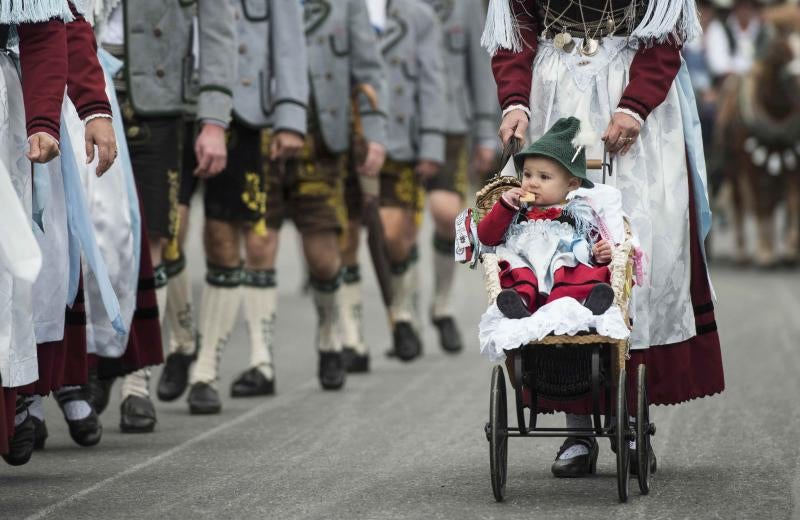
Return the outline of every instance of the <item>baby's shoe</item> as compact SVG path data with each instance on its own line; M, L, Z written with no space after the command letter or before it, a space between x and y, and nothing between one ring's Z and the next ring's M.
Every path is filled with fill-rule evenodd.
M607 311L610 308L614 301L614 293L613 288L608 284L602 283L593 287L583 304L587 308L595 315L601 315Z
M531 315L524 300L517 292L512 289L503 289L498 295L496 301L498 308L507 318L514 319L520 319L528 317Z

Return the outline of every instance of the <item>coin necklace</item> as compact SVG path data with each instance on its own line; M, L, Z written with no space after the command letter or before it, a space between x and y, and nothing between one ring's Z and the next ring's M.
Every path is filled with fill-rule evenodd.
M584 28L584 40L579 50L581 54L587 57L595 56L599 51L599 42L596 38L601 26L597 27L591 39L588 34L588 29L585 20L582 1L578 0L578 5L580 10L581 18ZM603 13L600 19L604 18L607 11L608 4L608 0L606 2L603 8Z
M553 39L553 45L558 49L571 54L575 47L575 43L571 34L565 30L567 29L562 27L562 32L556 34ZM542 34L546 35L547 31L557 22L562 18L572 4L568 4L566 8L549 24L545 28ZM546 13L550 13L550 0L548 0L547 6L545 8Z

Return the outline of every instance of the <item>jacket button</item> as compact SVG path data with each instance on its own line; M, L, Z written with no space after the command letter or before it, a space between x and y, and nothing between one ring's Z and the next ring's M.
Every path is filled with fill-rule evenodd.
M325 43L325 38L321 36L321 37L318 38L318 45L324 45Z
M397 86L395 90L395 93L398 95L402 95L404 92L404 90L402 86Z
M397 123L402 125L405 121L405 117L402 115L397 115L396 118L395 117Z
M248 79L242 79L241 82L242 85L246 87L248 87L252 85L252 80Z
M165 76L165 72L164 69L160 68L159 67L156 71L156 76L160 78L162 78Z
M247 46L243 44L241 45L240 45L238 50L239 54L243 55L246 54L247 50Z
M127 136L130 138L136 138L141 132L141 131L140 127L136 126L132 126L128 128L127 132Z
M159 27L155 27L153 31L153 33L156 38L160 38L163 34L163 32L161 28Z
M334 117L336 117L338 113L338 110L336 108L332 108L330 111L330 114Z
M329 72L325 74L325 78L329 81L332 81L333 79L334 78L332 73Z

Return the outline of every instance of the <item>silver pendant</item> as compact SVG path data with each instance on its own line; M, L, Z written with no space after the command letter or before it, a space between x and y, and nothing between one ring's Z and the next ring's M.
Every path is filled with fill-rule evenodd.
M596 39L589 38L584 40L584 41L580 48L580 51L582 55L589 57L596 55L599 51L599 43Z
M561 50L568 52L574 47L573 39L570 33L565 31L560 33L556 34L553 41L555 47Z
M607 32L608 36L609 35L613 34L616 28L616 24L613 18L610 18L606 20L605 24L605 28Z

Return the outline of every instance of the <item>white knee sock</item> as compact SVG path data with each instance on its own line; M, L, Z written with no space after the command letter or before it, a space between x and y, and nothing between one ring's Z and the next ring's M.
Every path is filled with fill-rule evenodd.
M129 396L136 396L145 398L149 398L149 383L151 375L151 370L149 367L140 369L124 377L121 387L121 395L123 400Z
M393 323L402 322L414 323L415 319L414 294L417 285L415 282L417 272L413 268L410 262L405 262L392 266L391 282L392 288L392 302L389 310L391 319Z
M341 297L340 280L338 275L335 279L328 281L311 280L311 286L318 317L318 324L317 347L320 352L341 352L342 348L341 340L338 334L340 301Z
M67 420L80 420L90 416L92 409L88 402L84 400L72 400L64 402L61 406L63 414ZM66 391L70 391L81 388L77 386L65 386L55 392L57 398L59 393Z
M570 414L566 414L566 428L592 428L592 421L590 416L586 415ZM559 457L560 460L567 460L579 456L589 454L589 448L583 444L578 443L565 450Z
M434 236L434 257L433 261L434 267L435 289L434 297L432 307L432 315L433 319L452 316L452 310L450 306L450 297L455 273L452 240L444 239Z
M241 297L240 280L241 274L235 275L229 269L231 278L236 277L236 281L227 283L225 287L219 284L211 285L207 280L202 297L200 347L195 365L190 376L190 383L204 382L215 386L218 378L218 363L235 322Z
M343 284L341 290L341 298L340 321L342 328L342 337L343 345L352 348L360 355L366 355L368 351L363 338L361 278L359 264L343 268Z
M191 356L195 351L195 328L192 311L192 302L188 271L185 267L185 259L182 254L177 261L167 264L169 279L167 287L166 316L170 331L169 354L178 353Z
M266 378L270 380L274 379L274 370L272 354L272 350L276 319L277 291L274 270L254 271L246 270L244 276L244 285L242 289L244 311L250 342L250 367L254 367L263 373Z
M167 292L168 279L164 263L154 267L154 277L155 289L159 315L160 324L163 324L164 318L166 314L166 307L168 295Z
M43 400L42 396L37 394L32 396L27 397L26 400L28 406L28 410L31 416L35 417L41 421L44 421L44 417Z

